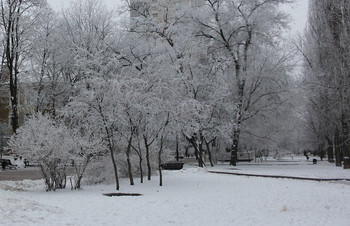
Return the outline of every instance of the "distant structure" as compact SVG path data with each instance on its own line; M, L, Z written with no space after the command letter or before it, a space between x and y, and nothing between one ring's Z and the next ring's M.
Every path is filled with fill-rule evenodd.
M174 19L178 10L183 9L190 8L198 6L200 0L130 0L130 18L135 19L146 16L149 16L156 20L160 22L162 21Z
M6 81L5 83L0 83L0 154L7 145L7 141L12 133L11 120L11 113L12 115L11 106L11 98L9 85ZM20 106L19 109L19 125L22 125L24 123L28 110L26 106L28 106L27 99L28 95L26 95L26 92L27 86L20 86L18 92L18 97Z
M10 107L11 103L11 98L10 93L9 84L5 83L6 84L0 84L0 124L2 124L2 128L8 128L7 131L2 131L2 133L8 134L12 134L11 125L11 118L10 116L12 112ZM32 98L33 90L35 89L32 84L21 84L19 87L18 93L19 105L20 103L19 110L19 123L21 126L24 122L27 115L31 112L32 108L28 106L32 106ZM29 91L30 93L27 92Z

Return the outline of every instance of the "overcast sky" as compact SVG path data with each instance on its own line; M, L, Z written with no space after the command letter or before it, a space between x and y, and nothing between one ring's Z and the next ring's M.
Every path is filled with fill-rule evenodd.
M292 15L293 21L291 22L292 32L294 33L298 32L302 33L304 29L306 21L307 16L308 0L296 0L296 3L293 4L282 8L287 11ZM69 4L70 0L47 0L54 10L58 11L69 6ZM116 8L125 0L104 0L104 1L108 7L112 8Z
M293 21L292 19L291 25L293 32L298 32L302 33L305 27L305 26L307 19L308 4L308 0L297 0L296 3L289 5L285 5L287 6L283 7L287 12L291 14Z

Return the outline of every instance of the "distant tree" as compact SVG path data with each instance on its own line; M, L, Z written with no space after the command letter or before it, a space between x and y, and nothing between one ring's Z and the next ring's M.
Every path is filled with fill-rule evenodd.
M32 98L33 108L37 112L41 111L42 112L49 113L55 116L57 114L57 110L64 105L67 100L70 93L69 81L66 80L63 75L64 69L67 65L67 50L63 48L65 41L61 34L62 24L58 15L48 6L42 9L43 11L37 19L38 22L34 28L36 31L32 41L29 46L29 59L31 66L31 80L35 81L34 85L35 89L31 90L34 94Z
M306 34L305 45L299 48L305 57L305 74L304 81L305 87L309 90L308 97L310 101L309 108L310 117L309 125L313 128L315 137L318 139L318 149L328 149L329 156L333 156L332 149L335 149L336 165L341 167L342 155L344 158L344 168L350 168L349 137L349 85L348 73L350 66L349 49L350 11L350 4L346 1L335 1L323 0L321 1L310 1L309 12L309 23ZM323 146L327 143L326 147Z
M114 12L106 7L101 1L85 0L81 1L77 0L71 2L71 7L63 12L63 26L61 31L65 43L66 63L65 68L63 71L65 78L73 84L83 81L87 78L97 76L109 76L114 74L116 68L117 59L111 60L111 55L113 54L114 48L112 48L118 44L118 31L115 24L115 16Z

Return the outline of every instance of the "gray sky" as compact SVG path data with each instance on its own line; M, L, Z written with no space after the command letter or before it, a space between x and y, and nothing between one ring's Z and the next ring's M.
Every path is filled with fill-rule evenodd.
M57 11L58 11L63 8L65 8L69 6L69 2L71 2L71 0L47 0L47 1L51 6L51 7ZM103 2L105 2L107 6L112 7L116 7L122 2L124 2L124 0L103 0Z
M308 7L308 0L296 0L296 3L292 3L294 4L284 6L283 9L284 10L290 14L292 18L291 24L292 32L295 33L297 32L302 33L304 30L307 19Z
M283 7L284 10L290 13L293 19L291 23L292 31L292 33L303 32L305 25L307 16L308 0L296 0L296 3ZM59 11L60 9L68 7L71 0L47 0L54 10ZM106 4L108 7L115 8L122 2L124 2L124 0L103 0Z

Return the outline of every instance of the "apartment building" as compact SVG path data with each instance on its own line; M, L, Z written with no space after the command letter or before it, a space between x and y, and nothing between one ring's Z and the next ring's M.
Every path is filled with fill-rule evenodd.
M10 85L5 83L0 85L0 114L1 134L10 134L12 133L11 126L11 119L10 117L12 112L11 109L11 99L9 86ZM21 125L24 123L26 115L28 115L33 109L29 106L33 105L28 101L33 102L31 101L33 94L33 88L34 90L33 84L23 84L19 87L18 91L19 109L18 107L19 113L19 124ZM28 91L32 91L29 94Z
M156 20L160 22L162 21L176 18L176 13L182 9L186 9L199 6L201 1L199 0L144 0L130 0L130 8L131 6L130 14L130 18L135 19L145 16L149 16Z

